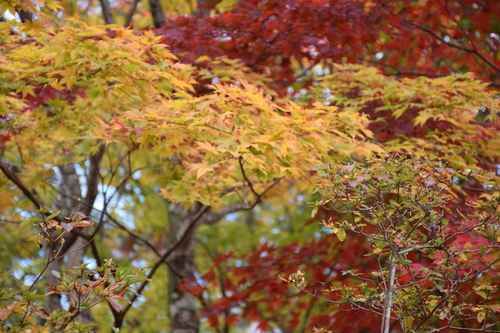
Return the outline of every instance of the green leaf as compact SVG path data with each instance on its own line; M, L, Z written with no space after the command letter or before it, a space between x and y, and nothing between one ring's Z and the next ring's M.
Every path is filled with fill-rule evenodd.
M312 218L317 214L319 207L314 207L311 212L311 218Z
M59 279L61 278L61 274L57 271L56 270L52 270L52 272L53 276L54 276Z
M32 241L34 241L39 242L44 240L49 241L49 240L41 235L36 235L31 237L27 240Z
M60 211L56 211L58 212L55 212L48 216L47 219L48 220L52 219L60 214Z
M470 248L474 248L474 247L470 242L466 242L464 245L464 247L465 249Z
M259 155L263 155L263 153L255 148L256 147L251 146L250 145L249 150L252 154L257 156Z
M338 229L337 233L336 233L338 238L340 241L344 241L346 237L346 233L344 227L343 229L342 227Z
M482 290L477 290L475 293L479 295L485 299L489 298L488 297L486 292Z
M404 328L406 330L412 327L412 326L414 319L412 316L406 316L403 318Z
M42 221L44 220L37 216L33 216L25 220L21 223L20 228L23 228L27 226L28 225L40 222L44 222Z

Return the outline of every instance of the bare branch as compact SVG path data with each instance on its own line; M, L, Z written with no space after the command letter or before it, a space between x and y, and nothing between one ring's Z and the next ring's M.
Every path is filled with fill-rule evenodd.
M243 166L243 159L241 155L238 159L239 164L243 177L251 191L256 197L256 202L255 200L254 204L244 210L248 210L254 208L260 201L263 196L278 183L284 178L282 177L277 179L265 190L261 193L256 192L254 188L252 183L247 176Z
M120 320L123 320L126 314L130 309L133 303L139 296L142 292L156 271L161 265L175 249L179 247L189 234L191 230L195 227L197 223L202 217L210 208L210 206L202 206L196 214L189 223L187 227L177 241L157 260L148 273L147 280L145 281L137 288L136 293L131 299L130 302L123 310L120 314ZM115 327L119 327L116 322L115 320Z
M43 204L35 197L37 191L30 191L15 174L11 172L7 166L0 160L0 168L5 176L17 186L23 193L34 205L37 209L44 208ZM76 236L81 237L88 241L92 238L77 230L72 230L72 234ZM51 218L58 222L63 222L62 218L59 216L55 216ZM51 212L48 212L43 215L47 216L51 215Z
M487 64L498 72L500 73L500 68L487 58L478 50L476 48L474 44L472 49L447 41L442 37L438 36L435 32L428 28L422 26L415 23L412 23L413 26L429 34L440 41L441 42L454 48L458 49L467 53L475 54L476 55L480 58Z
M98 188L100 177L99 168L106 149L106 145L102 144L97 152L89 157L90 163L89 171L86 178L87 182L86 186L87 188L87 192L85 197L82 201L83 207L82 212L86 215L90 215L93 206L97 196L99 192Z
M137 289L136 294L131 299L129 304L125 307L121 313L116 313L115 320L115 327L120 327L126 314L132 306L134 301L138 298L157 270L164 262L171 267L166 260L185 240L198 223L198 222L211 223L218 221L228 214L243 210L251 210L259 203L262 197L283 178L280 178L276 180L260 194L257 193L257 198L252 205L237 205L229 207L220 213L207 216L206 214L208 213L211 207L209 206L202 205L199 210L191 220L181 235L173 245L162 255L159 258L151 268L146 280Z
M238 159L239 164L243 177L247 183L252 193L257 197L261 196L254 190L253 185L246 175L243 165L243 158L241 155Z
M161 257L161 253L157 250L155 246L141 236L129 229L125 226L119 222L112 216L107 212L105 212L105 214L109 220L113 222L116 226L123 230L128 234L142 242L145 245L149 248L159 257Z
M448 326L443 328L444 329L448 328L457 330L466 331L471 332L469 331L487 332L500 332L500 330L492 330L480 328L474 329L476 328L468 328L452 326Z
M36 191L31 191L27 189L27 188L15 174L11 172L7 166L1 161L0 162L0 168L6 177L16 185L31 202L35 205L36 209L39 209L43 207L43 206L38 200L35 196L36 195ZM63 220L56 216L54 219L59 222Z

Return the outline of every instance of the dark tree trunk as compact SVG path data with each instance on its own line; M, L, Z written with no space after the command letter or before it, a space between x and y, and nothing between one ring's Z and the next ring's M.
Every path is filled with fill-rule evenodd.
M77 173L73 164L58 167L61 175L59 187L59 196L58 198L57 207L60 211L60 217L70 217L76 207L77 203L76 198L81 198L81 188ZM59 284L58 279L53 275L52 271L60 272L63 265L63 258L56 260L49 265L46 271L46 280L48 284L55 286ZM60 295L56 294L47 295L47 309L49 312L61 310ZM83 261L83 250L78 250L71 254L71 258L68 258L69 266L70 269L78 263ZM71 243L69 249L74 249L82 245L80 239L78 238L70 240ZM47 253L47 257L52 254Z
M183 242L173 251L168 260L170 265L169 272L169 288L168 293L171 333L197 333L199 330L199 322L195 305L195 300L189 291L182 291L179 287L184 278L194 278L195 270L195 240L196 228L192 228L188 233ZM193 205L185 212L181 206L171 204L169 211L169 237L172 243L179 239L186 232L187 224L202 206L198 204Z
M212 212L208 206L205 206L200 203L192 204L186 211L180 204L172 204L168 205L169 232L169 241L171 245L175 243L175 248L168 258L169 268L169 288L168 293L171 333L197 333L199 330L199 323L194 295L187 291L178 288L185 278L190 279L194 279L196 270L195 263L195 254L196 232L197 227L203 224L210 225L218 222L228 214L247 209L247 205L230 206L221 211L216 213Z
M99 173L100 163L105 150L103 144L95 155L90 156L90 168L89 168L86 181L87 193L86 197L80 202L78 201L82 196L81 185L74 164L70 164L59 167L61 178L59 188L59 196L57 204L57 208L61 211L60 217L71 217L78 207L78 211L88 216L91 214L95 200L98 194L98 185L100 180ZM61 254L70 252L66 257L67 263L66 267L73 269L81 265L84 260L84 248L86 240L77 236L73 233L68 233L65 238L67 247L62 250ZM46 271L46 282L52 285L58 285L58 280L52 274L53 270L60 272L63 265L63 257L51 263ZM47 311L51 312L60 310L60 295L56 294L52 294L47 297ZM95 321L89 309L78 316L79 321L85 324L95 323Z
M127 27L128 27L131 25L133 16L138 4L140 0L133 0L133 1L129 10L126 17L124 26Z
M161 5L160 0L149 0L150 11L152 15L155 27L158 28L163 24L166 23L166 18L163 12L162 6Z
M109 0L100 0L102 12L105 24L113 24L115 23L113 17L111 13L111 9L110 5Z

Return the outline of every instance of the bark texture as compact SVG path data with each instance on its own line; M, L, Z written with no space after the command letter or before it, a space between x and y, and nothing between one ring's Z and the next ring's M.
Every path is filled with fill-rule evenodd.
M167 21L165 16L161 5L160 0L149 0L150 11L152 15L154 23L155 28L158 28Z
M75 199L81 197L81 188L77 173L73 164L69 164L58 168L61 176L59 187L59 195L56 208L60 210L60 217L70 217L72 214L78 201ZM58 279L53 275L52 271L60 272L63 266L64 257L51 262L46 271L46 280L48 284L55 286L59 284ZM51 312L60 310L61 308L60 300L61 298L59 294L51 294L47 296L47 311ZM74 263L80 256L83 261L83 253L81 250L74 253L73 252L71 261ZM76 239L74 240L70 240L70 249L76 244ZM49 251L46 256L50 257L52 255Z
M169 258L169 292L168 292L171 333L197 333L199 330L199 320L198 320L194 297L187 291L181 291L179 285L183 282L183 278L193 278L195 273L195 241L196 227L189 229L186 237L172 253ZM182 206L171 204L169 208L169 215L170 241L174 242L182 236L186 231L187 225L194 215L202 208L202 204L195 204L185 211Z
M195 260L196 231L197 227L203 224L211 225L219 221L228 214L244 209L240 206L228 207L219 213L213 213L209 207L205 206L200 203L192 204L186 211L180 204L171 204L168 206L169 228L169 241L171 245L175 243L175 248L168 258L169 270L169 284L168 295L171 333L197 333L199 330L199 322L197 314L196 304L194 296L188 291L182 290L179 287L185 278L191 279L195 278L196 267Z
M69 164L59 167L60 176L59 195L56 208L60 210L60 217L71 217L76 209L87 216L91 214L98 192L98 185L100 181L99 168L105 149L104 144L97 152L89 157L90 162L90 166L87 173L86 182L87 194L80 203L78 199L82 198L82 189L79 177L76 171L74 164ZM58 280L52 273L53 270L60 272L64 264L64 259L66 259L66 268L72 269L81 265L84 261L84 247L87 241L86 239L79 237L74 233L69 232L65 238L65 245L60 254L69 253L65 258L57 259L51 263L46 271L46 282L52 285L58 285ZM51 312L60 310L60 295L56 294L52 294L47 297L47 311ZM79 315L78 320L85 324L95 323L95 321L89 309Z
M113 17L111 13L111 9L110 2L107 0L100 0L103 17L105 24L113 24L115 23Z

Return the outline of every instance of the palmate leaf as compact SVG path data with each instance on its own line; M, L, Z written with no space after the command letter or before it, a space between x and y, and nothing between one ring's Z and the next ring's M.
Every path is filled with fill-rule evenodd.
M500 150L495 135L498 102L482 83L470 77L403 79L385 76L372 67L331 64L336 61L355 62L364 50L384 45L400 33L397 26L406 20L394 20L391 34L378 38L377 28L383 6L373 8L373 2L310 2L248 1L240 1L234 10L218 17L174 18L158 31L136 31L115 27L104 27L73 20L73 25L34 33L27 38L2 34L1 76L0 91L9 92L0 102L8 117L0 119L10 133L1 157L22 166L20 177L36 189L39 196L50 203L56 198L53 168L71 163L88 172L88 157L106 143L106 155L101 166L101 183L109 183L109 191L121 185L119 206L108 206L109 218L126 216L131 227L155 248L165 248L165 202L158 194L175 203L211 205L214 213L236 204L252 203L256 195L278 182L264 197L262 207L248 223L248 230L241 226L242 213L212 233L200 265L209 266L209 256L235 248L242 251L259 248L241 260L251 268L233 262L237 288L227 282L227 293L212 319L213 326L222 325L224 313L232 313L225 322L234 323L233 308L248 301L248 307L241 306L241 318L283 327L298 325L310 330L301 312L288 312L288 303L297 301L297 309L307 308L311 303L302 296L290 296L289 291L275 281L280 269L303 265L302 258L315 267L310 278L319 282L353 266L367 267L361 260L366 244L339 229L334 237L310 236L316 239L304 245L303 239L317 231L317 224L309 222L311 233L304 232L308 211L301 208L299 197L308 194L321 183L313 168L353 157L361 162L375 153L384 156L386 150L405 150L455 162L459 166L484 160L495 161ZM125 258L151 259L135 237L130 241L109 220L102 235L96 233L99 246L113 248ZM350 329L350 323L376 322L347 315L334 317L334 311L312 308L309 318L334 322L341 329ZM226 283L226 276L213 276L210 285L197 290L197 296L214 291L210 300L220 296L218 283ZM400 59L419 68L429 68L426 54L415 52ZM147 287L148 301L161 299L165 278ZM29 205L19 196L0 209L25 209ZM413 3L394 12L414 13L433 2ZM475 110L483 107L491 110L486 122L476 122ZM358 191L364 180L348 179L349 191ZM397 58L403 48L394 46L384 59ZM367 252L384 255L386 248L378 244ZM381 217L363 224L370 227L384 223ZM273 246L293 241L280 254ZM433 25L447 15L437 15L425 22ZM92 222L80 221L62 227L88 226ZM318 206L316 219L328 214L322 206ZM437 52L433 44L426 41L425 49ZM374 33L363 29L368 21ZM48 179L53 189L41 186ZM143 316L154 316L159 312L149 311ZM454 28L446 21L447 34ZM366 294L355 299L366 301ZM256 301L255 294L266 300ZM410 180L402 176L400 182Z

